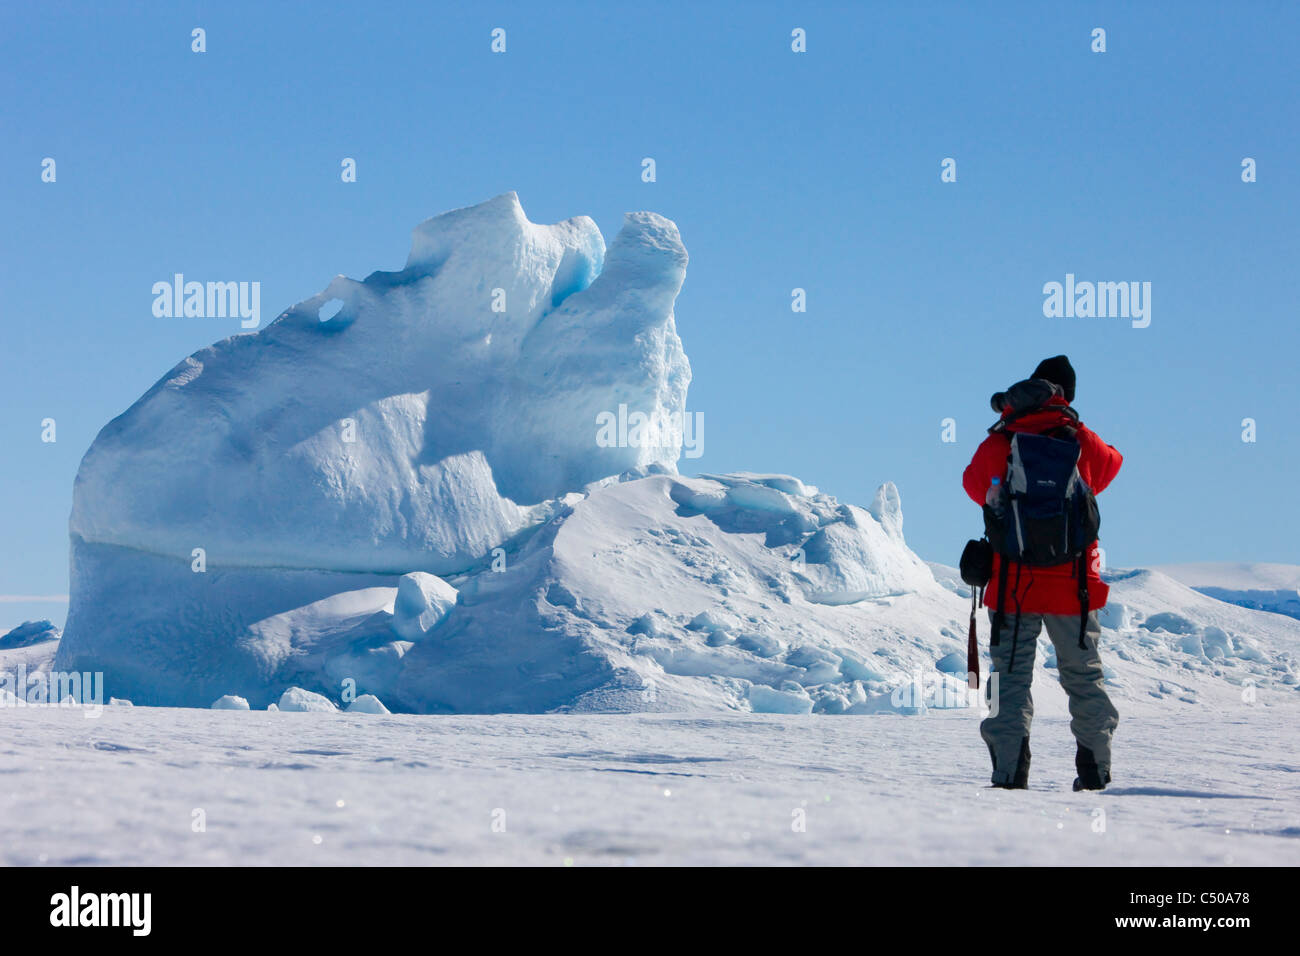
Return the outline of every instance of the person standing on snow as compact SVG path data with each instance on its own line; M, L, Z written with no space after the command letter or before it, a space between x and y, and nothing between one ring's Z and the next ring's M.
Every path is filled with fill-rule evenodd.
M1031 687L1037 638L1044 625L1056 651L1059 679L1068 696L1072 732L1077 741L1075 790L1101 790L1110 782L1111 742L1119 717L1104 688L1103 670L1097 645L1100 629L1097 610L1105 605L1109 587L1101 580L1095 536L1076 559L1048 566L1012 561L996 551L1012 549L994 547L992 575L983 600L993 622L990 652L997 679L997 706L980 727L993 763L992 785L1009 789L1027 789L1030 760L1029 736L1033 710ZM986 522L993 506L999 516L1018 506L1015 521L1029 510L1016 490L1026 488L1025 471L1034 467L1034 453L1013 456L1013 440L1017 434L1042 435L1063 440L1048 445L1074 455L1070 442L1078 445L1075 475L1086 485L1087 498L1106 489L1120 470L1123 456L1080 422L1070 405L1075 395L1076 375L1066 355L1043 360L1030 378L993 397L993 407L1002 417L981 444L963 475L963 488L976 503L985 506ZM1052 484L1031 475L1027 486ZM1016 526L1020 547L1027 532Z

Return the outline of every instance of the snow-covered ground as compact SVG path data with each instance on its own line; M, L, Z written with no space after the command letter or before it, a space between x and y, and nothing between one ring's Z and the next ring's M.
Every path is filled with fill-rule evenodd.
M1021 793L986 789L987 761L973 717L951 712L924 716L710 715L381 716L109 707L96 719L56 708L0 711L6 728L0 758L0 861L6 864L528 864L551 865L764 864L1293 864L1300 860L1300 759L1295 750L1298 709L1262 701L1225 712L1175 703L1124 716L1116 743L1116 783L1102 794L1072 794L1072 748L1064 716L1051 712L1035 721L1033 790Z
M97 716L59 707L0 707L0 863L364 864L673 864L785 863L1292 864L1300 860L1300 698L1296 678L1300 620L1215 600L1155 571L1113 571L1101 642L1110 690L1121 710L1113 786L1102 794L1071 793L1073 741L1049 643L1038 641L1031 790L1023 794L987 789L987 756L977 733L978 707L931 698L922 711L906 693L917 680L929 694L960 688L962 586L949 567L929 564L935 583L891 598L827 606L802 602L804 648L827 646L836 620L861 657L837 649L838 669L823 679L846 688L845 661L870 661L875 674L858 682L867 693L844 713L745 714L747 698L691 692L694 678L674 676L714 645L684 624L707 595L670 566L609 563L605 581L567 579L584 596L621 592L618 575L671 574L646 597L661 608L629 641L649 641L644 674L670 693L637 696L648 711L672 701L678 713L479 715L376 715L107 706ZM58 640L0 649L0 673L44 674L56 657ZM798 622L784 602L751 617L783 628ZM735 579L726 607L748 594ZM718 531L722 542L764 537ZM639 527L625 520L615 541ZM815 655L803 664L813 684Z
M862 657L831 655L840 661L869 660L875 675L859 682L869 692L845 713L745 714L747 698L691 693L692 679L674 677L689 660L703 661L713 644L681 625L707 596L683 576L658 581L656 622L627 637L649 643L645 674L678 695L637 697L649 711L671 700L680 713L416 716L106 706L94 718L71 708L0 706L0 863L455 864L887 863L1292 864L1300 860L1300 695L1295 684L1300 621L1219 601L1154 571L1114 571L1101 641L1109 687L1121 711L1113 787L1101 794L1071 793L1073 742L1049 644L1040 639L1036 663L1032 789L1024 794L987 789L987 756L977 733L978 707L930 699L923 711L905 694L916 680L931 694L960 687L962 588L950 568L930 564L935 584L891 598L832 607L803 602L803 647L827 646L836 620ZM38 675L50 671L58 640L0 649L0 673ZM568 579L585 596L619 592L618 574L647 575L657 568L611 562L604 582ZM718 532L720 540L762 539L763 533ZM796 623L787 604L768 624ZM748 592L733 583L729 607ZM839 670L824 680L852 684Z

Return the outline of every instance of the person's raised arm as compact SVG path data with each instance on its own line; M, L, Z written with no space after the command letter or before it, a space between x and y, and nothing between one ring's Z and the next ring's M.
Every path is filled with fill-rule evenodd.
M1007 439L998 436L990 435L981 443L963 474L963 486L967 494L976 504L984 505L993 477L1000 477L1006 472Z
M1121 453L1101 439L1094 431L1080 424L1076 435L1081 447L1081 456L1087 464L1091 486L1094 493L1101 493L1114 479L1120 470L1123 460Z

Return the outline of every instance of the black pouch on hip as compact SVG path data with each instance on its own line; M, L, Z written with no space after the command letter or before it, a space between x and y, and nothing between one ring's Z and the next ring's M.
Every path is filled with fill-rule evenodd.
M964 583L973 587L983 588L987 586L992 576L993 551L990 543L985 537L977 540L973 539L968 541L962 553L959 564L960 576Z

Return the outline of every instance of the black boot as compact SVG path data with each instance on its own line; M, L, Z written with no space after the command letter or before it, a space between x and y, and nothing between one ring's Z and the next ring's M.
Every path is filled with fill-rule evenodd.
M1028 789L1028 781L1031 758L1028 735L1022 741L1016 772L1010 782L993 783L994 787L1004 789Z
M1077 776L1073 783L1073 790L1077 792L1085 790L1099 791L1104 789L1111 781L1109 771L1100 769L1091 750L1077 744L1076 761Z

